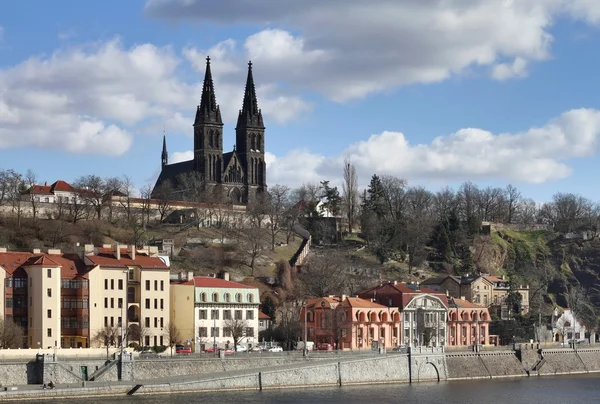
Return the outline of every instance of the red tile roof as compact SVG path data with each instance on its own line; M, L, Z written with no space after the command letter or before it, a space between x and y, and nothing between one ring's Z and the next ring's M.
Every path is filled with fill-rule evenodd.
M258 318L261 319L265 319L269 320L271 319L270 316L269 316L261 311L259 311Z
M85 276L90 269L77 254L52 254L40 253L36 254L27 252L7 252L5 253L0 253L0 267L4 269L8 275L15 277L26 277L26 272L23 268L27 266L38 265L57 267L61 267L61 278L74 278L78 276Z
M126 247L123 248L120 248L120 260L117 260L114 249L110 248L98 248L95 254L85 256L93 265L114 268L124 268L130 266L137 266L148 269L170 269L160 257L151 257L142 252L136 252L134 261L132 258Z
M477 304L464 299L454 299L450 301L450 305L454 304L456 307L461 308L470 308L481 309L485 309L486 307Z
M371 301L371 300L364 299L356 297L349 297L341 304L347 305L351 307L358 308L368 308L383 309L387 309L388 307Z

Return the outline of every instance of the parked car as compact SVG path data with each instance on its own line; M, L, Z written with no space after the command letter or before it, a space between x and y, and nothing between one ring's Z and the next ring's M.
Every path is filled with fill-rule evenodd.
M328 343L321 343L317 345L316 350L321 351L333 351L333 345Z
M406 345L400 345L393 348L392 351L397 352L406 352L408 350L408 346Z
M235 351L233 349L229 348L230 349L221 349L219 350L224 352L224 354L233 354Z
M235 349L236 352L246 352L248 351L248 347L245 345L237 345Z
M191 346L180 345L176 345L175 352L178 354L191 354L192 352Z
M141 359L154 359L159 358L159 356L156 352L152 351L141 351L139 357Z
M283 352L283 351L282 347L278 346L275 346L270 348L269 347L268 352Z
M209 348L205 348L204 352L207 353L215 353L215 351L214 347L207 347Z
M250 349L250 352L262 352L266 349L264 347L260 346L255 346Z

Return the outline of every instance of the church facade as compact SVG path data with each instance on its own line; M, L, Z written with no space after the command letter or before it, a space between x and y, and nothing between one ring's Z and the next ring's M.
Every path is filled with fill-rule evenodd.
M248 62L248 71L242 107L238 115L236 129L236 141L232 151L223 153L223 125L219 105L217 104L209 57L207 57L205 74L200 104L197 108L193 126L194 134L194 156L192 160L169 164L166 140L164 136L161 158L161 171L152 194L154 198L161 198L167 191L171 200L203 202L218 193L218 202L237 204L244 204L256 194L266 190L265 137L265 130L262 114L258 104L252 70L252 63Z

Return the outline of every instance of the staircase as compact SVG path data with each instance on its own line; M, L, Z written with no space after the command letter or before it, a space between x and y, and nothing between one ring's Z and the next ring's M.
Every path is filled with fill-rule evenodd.
M544 364L546 363L546 359L545 358L542 358L532 367L531 371L539 372L539 371Z
M89 381L96 381L105 373L110 369L114 367L118 362L118 360L113 360L109 361L102 367L97 370L89 377Z

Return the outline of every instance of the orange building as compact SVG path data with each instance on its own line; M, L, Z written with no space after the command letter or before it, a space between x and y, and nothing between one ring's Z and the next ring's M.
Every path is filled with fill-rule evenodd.
M300 313L300 321L304 330L304 326L306 322L306 330L307 340L314 342L317 349L371 349L381 347L389 348L398 345L401 340L400 333L400 314L398 309L387 307L369 300L356 297L348 297L343 295L318 298L309 298Z
M485 345L489 345L490 340L489 335L489 327L491 320L488 308L468 301L464 299L458 299L449 297L448 323L449 335L447 346L467 346L476 344Z

